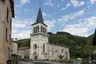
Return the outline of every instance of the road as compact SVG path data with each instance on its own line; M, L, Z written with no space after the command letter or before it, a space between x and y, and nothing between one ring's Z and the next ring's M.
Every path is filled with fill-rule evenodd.
M19 61L19 63L17 64L34 64L30 62Z
M58 64L56 63L45 61L32 61L28 62L30 61L27 62L23 61L19 61L19 64Z
M71 64L81 64L81 61L75 61Z
M58 63L46 61L19 61L19 64L68 64L66 63ZM71 64L80 64L82 62L80 61L75 61Z

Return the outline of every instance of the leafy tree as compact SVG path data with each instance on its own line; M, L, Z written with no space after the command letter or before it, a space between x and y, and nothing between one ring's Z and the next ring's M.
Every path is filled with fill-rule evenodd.
M86 45L83 49L84 54L89 54L93 52L94 48L92 45Z

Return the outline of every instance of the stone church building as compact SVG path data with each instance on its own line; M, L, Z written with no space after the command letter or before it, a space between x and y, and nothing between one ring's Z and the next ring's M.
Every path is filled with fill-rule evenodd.
M49 44L48 37L50 36L46 33L48 32L48 27L44 22L42 14L41 8L39 8L37 19L35 23L33 24L32 25L31 42L30 40L31 44L30 42L30 53L29 58L33 60L43 60L47 59L52 60L59 60L59 57L62 56L64 60L65 59L70 59L69 48L64 47L56 45Z

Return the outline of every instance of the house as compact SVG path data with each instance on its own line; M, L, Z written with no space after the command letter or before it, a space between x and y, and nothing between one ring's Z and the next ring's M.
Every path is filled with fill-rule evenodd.
M19 48L18 49L18 55L21 56L22 59L26 58L27 60L29 57L29 47L21 47Z
M6 64L7 60L10 59L11 53L11 31L12 27L11 29L12 21L12 16L14 19L15 14L14 16L14 0L0 0L0 64Z
M18 55L18 44L16 42L12 42L12 54Z

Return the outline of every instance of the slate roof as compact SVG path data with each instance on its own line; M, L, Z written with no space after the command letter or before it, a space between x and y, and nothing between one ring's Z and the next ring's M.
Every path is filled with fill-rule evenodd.
M44 23L43 18L41 8L39 8L37 19L35 23L31 25L34 25L40 23L46 26L48 26Z
M30 48L28 47L22 47L18 48L18 50L25 50Z

